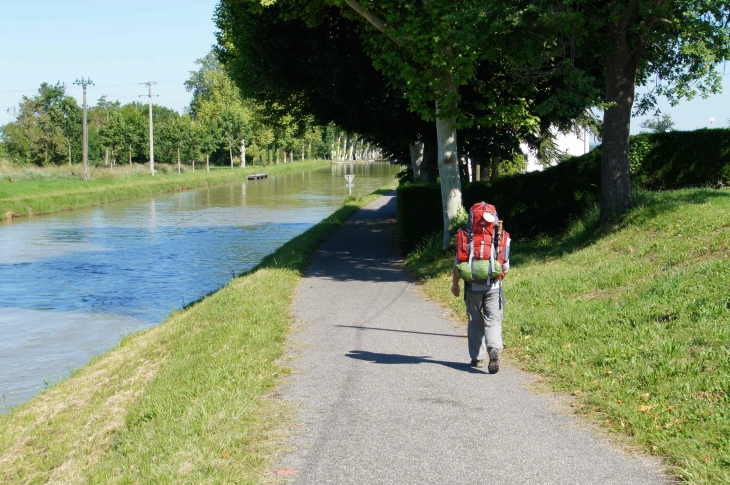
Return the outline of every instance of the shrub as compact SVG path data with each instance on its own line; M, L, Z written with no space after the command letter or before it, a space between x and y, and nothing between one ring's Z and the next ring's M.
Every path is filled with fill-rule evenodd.
M438 184L406 184L397 187L398 215L398 238L401 250L407 254L416 248L427 236L435 234L443 230L441 192Z
M703 129L689 132L676 131L664 133L638 135L631 138L631 152L630 156L634 183L641 187L653 190L706 186L721 186L730 184L730 129Z
M496 206L507 230L515 237L527 237L542 233L552 235L560 233L587 209L600 201L600 147L585 155L571 158L540 172L503 176L492 182L479 182L463 184L462 203L467 208L479 201L486 201ZM630 138L630 157L633 182L638 187L654 190L702 186L719 186L730 185L730 129L704 129L690 132L675 132L637 135ZM426 237L443 230L440 188L435 184L407 184L398 188L398 227L401 249L406 253L412 252Z

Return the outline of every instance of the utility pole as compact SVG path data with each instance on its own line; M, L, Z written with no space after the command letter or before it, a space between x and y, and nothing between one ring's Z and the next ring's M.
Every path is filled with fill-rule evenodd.
M81 85L83 88L83 124L82 128L83 138L83 150L82 154L83 166L83 176L85 181L89 181L88 152L88 137L87 114L87 85L94 85L90 79L84 79L83 76L81 80L77 80L72 84L77 85Z
M153 126L152 103L152 86L157 82L148 81L150 82L140 84L148 86L149 90L149 95L140 95L138 97L149 96L149 101L148 105L149 109L149 130L150 152L150 167L151 175L154 175L155 172L154 167L154 155L153 132ZM157 97L160 95L154 95Z

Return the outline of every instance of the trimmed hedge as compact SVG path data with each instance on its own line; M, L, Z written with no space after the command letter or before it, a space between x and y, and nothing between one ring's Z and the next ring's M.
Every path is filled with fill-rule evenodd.
M527 237L542 233L557 234L564 230L570 220L579 216L589 206L600 201L600 147L587 154L572 158L542 171L497 178L494 182L479 182L463 184L462 203L467 208L482 199L495 205L508 230L513 237ZM658 134L641 134L630 138L632 177L634 185L652 190L671 189L696 186L721 186L730 184L730 129L705 129L689 132L673 132ZM398 226L400 247L407 255L425 238L442 230L442 210L440 189L437 184L407 184L398 188Z
M643 134L630 137L630 157L634 182L639 186L653 190L674 189L701 186L718 186L727 185L730 181L730 129L703 129L689 132L676 131L658 134Z
M427 236L440 232L443 228L441 192L439 184L416 184L408 183L397 188L397 223L399 245L402 251L406 254L412 251Z

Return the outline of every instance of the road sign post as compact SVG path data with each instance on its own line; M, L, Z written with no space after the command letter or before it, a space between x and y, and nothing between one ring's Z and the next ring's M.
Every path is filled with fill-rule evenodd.
M355 176L354 174L347 174L349 175L345 175L345 177L348 183L346 186L349 188L349 194L351 197L352 193L352 187L354 187L354 185L352 182Z

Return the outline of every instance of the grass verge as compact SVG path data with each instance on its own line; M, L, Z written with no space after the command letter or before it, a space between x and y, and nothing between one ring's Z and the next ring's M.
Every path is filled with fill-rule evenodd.
M562 238L514 243L511 260L512 268L504 286L507 300L504 325L505 341L511 356L526 370L543 374L554 389L576 396L572 404L578 413L601 423L611 432L626 434L649 452L665 458L668 471L694 484L730 483L730 215L730 190L695 189L637 195L635 209L614 226L600 228L594 211L574 223ZM421 280L426 294L464 319L463 301L452 297L449 290L453 254L444 254L435 239L409 256L406 265Z
M291 321L290 307L300 276L321 243L343 222L362 207L386 193L386 188L360 199L348 201L343 207L263 260L259 266L218 291L170 316L163 324L124 339L119 346L0 419L0 483L176 483L249 483L265 481L265 470L282 445L289 411L285 405L268 398L288 370L279 363Z
M88 183L76 178L64 178L55 172L51 178L33 177L14 177L21 181L15 181L11 175L0 177L0 218L7 218L68 210L120 200L160 193L188 189L203 186L244 180L247 175L262 172L274 174L315 169L328 166L329 161L305 161L264 167L250 166L244 169L216 168L208 172L200 169L194 172L157 174L153 177L146 174L140 174L137 166L131 171L125 167L115 168L117 176L101 178L93 175ZM109 169L98 169L108 175Z

